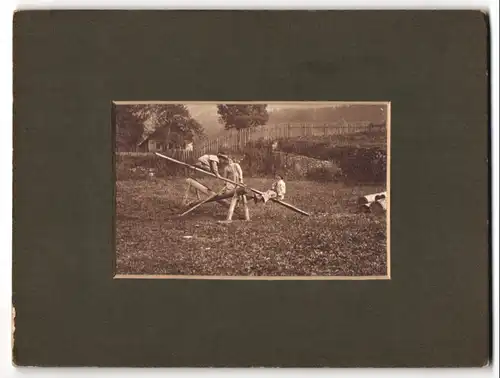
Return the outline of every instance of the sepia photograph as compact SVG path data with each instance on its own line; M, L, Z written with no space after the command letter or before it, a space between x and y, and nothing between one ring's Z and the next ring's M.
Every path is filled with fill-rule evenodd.
M45 9L21 9L11 15L13 83L11 93L12 129L11 170L12 258L8 316L10 364L17 369L128 368L218 369L265 368L383 368L489 368L492 356L491 276L492 259L491 236L491 124L490 56L491 16L484 10L447 10L221 9Z
M114 165L115 171L115 278L300 279L390 279L390 102L162 102L118 101L112 104L115 141Z

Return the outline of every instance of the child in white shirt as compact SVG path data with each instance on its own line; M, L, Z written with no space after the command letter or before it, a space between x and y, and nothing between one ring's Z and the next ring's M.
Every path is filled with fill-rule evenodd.
M261 195L256 194L254 197L255 202L262 201L265 203L272 198L276 198L280 200L283 200L286 193L286 185L281 175L277 174L276 177L276 181L272 184L272 188Z

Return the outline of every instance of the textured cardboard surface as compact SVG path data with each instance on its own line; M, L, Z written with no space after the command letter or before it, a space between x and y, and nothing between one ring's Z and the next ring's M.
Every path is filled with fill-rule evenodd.
M14 360L17 365L69 366L482 366L489 360L489 308L488 55L488 27L486 15L478 11L234 12L102 11L57 11L19 11L14 18L14 212L13 299L16 311ZM112 100L279 100L391 101L391 281L281 281L113 280L114 180L111 105ZM408 201L417 193L419 200Z

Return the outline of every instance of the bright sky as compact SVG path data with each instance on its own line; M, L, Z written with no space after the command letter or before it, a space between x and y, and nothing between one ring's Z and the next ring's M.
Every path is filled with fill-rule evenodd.
M274 103L268 105L268 110L273 111L278 110L284 108L322 108L330 106L339 106L334 103L323 103L317 104L309 102L310 103L306 102L302 104L292 103ZM205 104L201 103L199 104L186 104L191 114L196 117L196 115L202 114L209 114L212 116L216 116L217 112L216 108L216 104L212 103Z
M339 106L334 103L325 103L317 104L309 102L305 102L302 104L293 103L289 103L283 102L285 103L278 103L268 104L268 110L274 110L284 108L321 108L331 106ZM189 109L208 110L216 109L215 104L211 103L203 104L186 104Z

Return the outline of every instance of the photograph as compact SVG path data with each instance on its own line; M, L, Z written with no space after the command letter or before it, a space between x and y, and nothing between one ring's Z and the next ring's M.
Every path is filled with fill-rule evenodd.
M112 103L112 118L115 141L114 151L115 191L115 278L254 279L390 279L390 101L346 102L250 102L223 101L217 102L117 101Z

